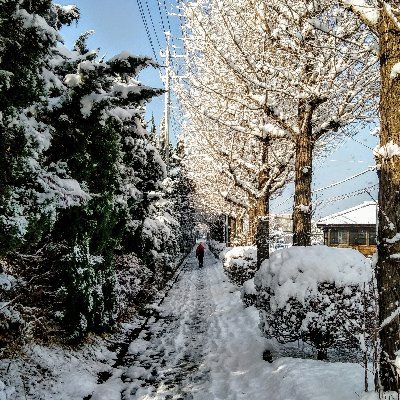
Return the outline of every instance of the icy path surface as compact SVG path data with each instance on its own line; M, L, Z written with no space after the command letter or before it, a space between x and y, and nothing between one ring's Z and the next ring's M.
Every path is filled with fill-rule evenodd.
M221 263L215 259L210 251L206 251L203 268L199 270L195 256L191 256L186 259L180 278L157 311L159 315L151 319L138 338L129 346L129 353L124 362L125 368L115 371L112 378L98 387L93 395L92 400L119 399L122 390L122 399L205 399L256 399L250 394L263 389L252 386L252 380L261 374L259 362L265 366L262 356L264 339L259 336L257 325L257 313L243 310L239 294L233 285L229 283L222 269Z
M261 337L258 327L258 312L253 308L243 308L238 290L227 280L220 262L207 250L203 269L198 269L197 260L192 256L187 258L179 279L138 338L130 344L128 355L124 358L123 367L115 368L110 379L95 388L92 400L169 400L215 400L219 399L234 400L242 399L251 400L356 400L362 391L363 371L357 364L326 363L312 360L281 358L270 364L262 360L262 354L265 348L272 345L266 339Z
M52 345L34 344L25 348L25 352L13 359L0 359L0 400L207 400L360 400L363 390L364 372L362 367L355 363L331 363L300 358L280 357L270 364L262 359L264 349L273 349L274 355L287 354L286 348L262 337L258 327L258 312L254 307L244 308L237 288L228 282L221 264L207 250L204 268L199 270L193 253L185 261L180 275L160 306L153 307L153 316L149 319L139 315L125 325L125 333L136 339L129 344L128 353L121 359L115 351L106 348L107 341L95 336L84 346L73 349Z

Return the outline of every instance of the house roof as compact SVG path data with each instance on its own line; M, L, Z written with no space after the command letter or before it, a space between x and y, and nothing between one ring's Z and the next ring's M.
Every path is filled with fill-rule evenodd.
M356 206L336 213L322 218L317 222L317 226L324 225L376 225L377 219L377 206L376 202L372 201L366 201L361 204Z

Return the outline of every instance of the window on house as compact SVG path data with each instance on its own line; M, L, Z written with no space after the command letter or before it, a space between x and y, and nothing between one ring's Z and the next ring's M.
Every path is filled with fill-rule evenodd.
M348 231L341 230L343 231L338 231L338 244L347 244L348 242Z
M344 230L332 229L330 232L330 244L332 245L336 245L347 244L347 236L348 232Z
M349 244L352 245L365 245L367 244L366 239L366 230L362 229L358 230L356 230L350 231L349 240Z
M338 234L337 230L330 230L330 243L328 244L333 245L337 245L338 243Z
M375 227L374 229L370 229L369 232L369 245L376 245L376 232Z

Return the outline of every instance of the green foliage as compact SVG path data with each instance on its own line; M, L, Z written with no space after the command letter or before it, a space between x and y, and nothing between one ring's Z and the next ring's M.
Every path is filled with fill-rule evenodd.
M106 61L98 59L98 51L89 50L87 44L88 32L81 35L72 51L62 48L58 31L63 24L69 24L80 16L77 7L52 5L50 1L6 0L0 10L0 40L1 44L0 75L0 182L0 256L17 251L26 254L39 253L44 260L43 269L52 273L53 310L73 341L77 340L90 330L106 330L114 321L118 312L118 293L153 293L147 288L122 290L117 288L114 261L117 255L135 253L145 262L146 284L161 287L172 273L180 253L180 242L185 237L179 224L190 221L180 212L191 189L181 193L177 187L186 183L182 177L167 178L165 165L144 126L143 115L145 102L163 92L137 83L137 74L144 68L155 65L151 58L134 56L125 52ZM124 275L124 282L133 282Z
M42 74L42 70L47 56L57 40L57 32L44 21L51 11L51 1L15 1L9 0L2 3L0 11L0 40L1 44L0 65L0 134L2 139L0 143L0 220L0 256L23 247L28 237L30 241L38 241L42 232L40 220L46 219L39 196L40 188L38 184L39 162L46 147L50 131L40 120L40 111L43 104L43 98L46 94Z

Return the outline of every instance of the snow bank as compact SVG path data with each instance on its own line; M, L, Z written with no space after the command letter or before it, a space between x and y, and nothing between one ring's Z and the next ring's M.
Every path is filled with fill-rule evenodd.
M98 373L109 371L116 358L116 354L108 350L101 339L95 338L92 342L77 349L64 348L60 346L44 346L38 345L26 346L23 350L23 357L19 358L0 360L0 374L2 382L0 384L0 399L8 400L25 399L23 398L46 400L80 400L92 394L97 385Z

